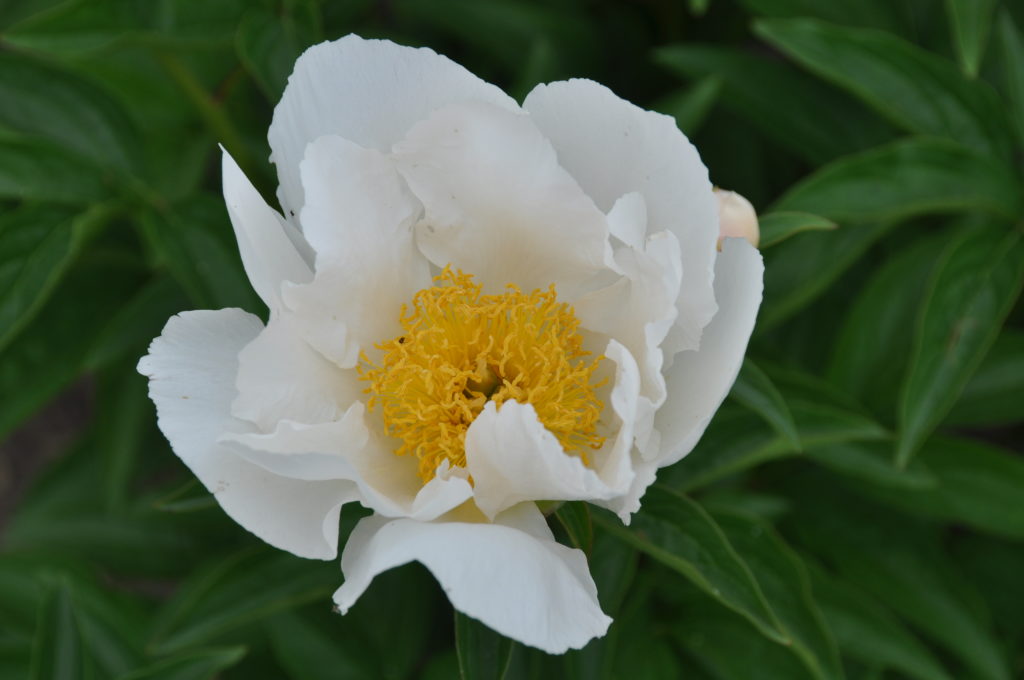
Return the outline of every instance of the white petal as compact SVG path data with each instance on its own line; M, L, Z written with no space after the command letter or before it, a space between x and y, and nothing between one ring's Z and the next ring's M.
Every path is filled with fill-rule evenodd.
M297 335L296 329L287 316L273 315L262 333L242 350L238 358L239 364L237 380L238 395L232 404L232 412L236 417L253 422L261 432L272 432L281 419L310 424L336 421L362 394L362 388L355 370L343 370L326 360Z
M643 250L647 231L647 212L646 203L642 195L636 192L630 192L618 198L608 213L607 220L611 234L628 246L636 250Z
M365 426L365 405L356 401L340 420L315 424L281 421L272 433L241 432L224 434L220 440L231 445L245 459L283 477L306 480L350 480L358 484L361 503L379 514L390 517L408 517L428 521L448 512L472 497L473 490L465 475L443 469L425 486L418 478L416 461L410 457L398 457L387 447L388 443Z
M410 302L415 292L432 284L428 264L414 244L412 227L422 208L406 187L390 159L374 149L364 149L337 136L324 136L310 144L300 167L307 200L301 214L304 232L316 252L316 278L307 285L285 287L284 299L304 337L322 354L344 368L356 364L360 351L400 334L399 318L402 305Z
M720 309L706 330L699 350L678 353L667 375L668 398L656 416L656 427L661 432L662 444L658 465L663 466L676 462L694 447L717 409L728 393L739 371L762 297L763 283L763 263L760 253L743 239L726 239L716 265L715 291Z
M507 283L515 283L527 291L557 283L564 299L567 287L593 275L603 266L607 234L606 218L558 163L554 151L526 116L487 104L473 103L444 108L413 128L405 140L395 146L395 157L400 171L424 206L426 216L417 228L418 244L425 255L437 266L449 264L476 275L487 292L502 292Z
M222 158L223 192L245 270L254 289L268 307L275 309L280 307L280 292L282 284L287 281L304 283L312 279L312 254L301 235L275 211L269 207L228 153L224 150Z
M584 554L554 542L549 530L545 538L537 538L539 512L520 507L498 518L514 525L449 522L424 523L411 520L389 520L374 516L361 521L351 535L342 555L342 568L346 579L333 598L343 613L350 608L378 573L417 560L426 566L442 586L454 607L503 635L555 655L573 648L582 648L590 639L603 635L612 620L601 612Z
M487 517L493 519L499 512L524 501L543 500L609 499L616 494L606 486L595 471L587 467L579 457L566 454L556 437L541 424L532 405L509 401L498 410L493 402L489 402L469 427L465 439L467 469L474 480L474 497L477 505Z
M277 166L280 186L279 197L283 210L297 215L304 203L299 166L307 145L321 135L336 134L365 147L387 150L417 121L427 117L435 110L452 103L470 100L485 101L511 109L518 109L517 103L497 88L484 82L459 65L425 48L414 49L379 40L365 40L353 34L335 41L322 43L311 47L299 57L280 102L275 109L269 133L272 160Z
M670 117L641 109L618 97L605 87L588 80L574 80L537 86L526 98L523 107L557 151L559 161L603 211L609 211L621 195L637 191L646 201L649 232L672 231L682 246L683 280L677 304L679 312L671 351L697 347L702 329L716 312L712 281L718 231L717 205L707 171L698 154Z
M337 553L339 506L356 498L354 485L346 482L304 482L278 477L244 460L217 441L223 432L236 426L230 414L239 351L259 333L262 325L258 318L236 309L188 312L172 317L139 364L139 371L150 378L150 398L156 403L159 426L174 450L236 522L270 544L303 557L329 559Z

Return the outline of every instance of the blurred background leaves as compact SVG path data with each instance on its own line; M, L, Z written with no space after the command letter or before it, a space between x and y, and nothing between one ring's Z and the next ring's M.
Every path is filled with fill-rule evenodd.
M289 678L753 678L1003 680L1024 675L1024 314L1024 191L1024 5L996 0L636 0L343 0L4 0L0 5L0 664L0 678L122 679ZM269 550L233 525L175 458L160 435L135 362L171 314L182 309L236 307L263 313L243 274L219 190L219 144L224 144L268 198L276 188L265 133L294 61L306 46L352 32L435 48L520 98L540 81L592 77L628 99L669 114L697 144L716 184L746 194L761 211L767 285L760 320L738 384L694 453L662 474L628 529L604 511L569 503L551 517L560 539L587 552L604 610L616 619L606 637L559 658L507 643L452 610L428 572L413 564L381 576L347 617L331 613L329 595L342 579L337 563L308 562ZM343 512L343 534L361 513Z

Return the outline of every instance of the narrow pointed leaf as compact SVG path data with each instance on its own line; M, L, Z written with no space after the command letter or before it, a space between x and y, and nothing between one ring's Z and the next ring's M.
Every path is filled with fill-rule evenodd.
M1019 231L978 227L966 229L950 243L940 260L930 285L930 293L924 305L915 334L915 347L904 381L900 399L900 434L897 456L898 464L905 465L924 439L952 407L970 377L999 333L1003 321L1017 299L1024 281L1024 239Z
M838 225L830 220L810 213L800 212L784 212L772 212L759 216L760 241L759 248L764 250L802 232L813 231L828 231L836 229Z
M455 610L454 614L455 630L455 641L458 658L459 673L462 680L502 680L507 673L514 648L514 642L490 629L478 621Z
M995 0L946 0L946 9L955 50L962 69L970 77L976 77L983 58L991 28L992 16L995 6Z
M795 450L800 451L802 446L792 415L784 399L767 375L750 359L746 358L730 394L734 398L745 406L759 415Z

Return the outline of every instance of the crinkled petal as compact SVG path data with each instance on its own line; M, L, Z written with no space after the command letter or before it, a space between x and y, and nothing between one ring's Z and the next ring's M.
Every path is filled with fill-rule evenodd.
M282 478L242 459L217 440L224 431L235 427L229 408L235 392L234 382L240 350L259 334L262 324L258 318L235 308L216 311L193 311L172 317L139 364L139 371L150 378L149 395L157 407L158 424L175 452L236 522L269 544L307 558L331 559L336 555L340 505L356 499L355 485L348 482L306 482Z
M365 424L365 405L356 401L340 420L311 424L281 421L271 433L250 432L226 433L220 440L233 446L240 456L261 467L284 477L306 480L351 480L358 486L361 502L381 515L391 517L410 517L424 521L432 520L463 503L472 496L473 490L465 475L459 475L457 471L442 470L424 486L417 475L417 467L413 458L395 456Z
M609 211L620 197L634 191L645 197L649 232L673 231L682 247L683 280L677 303L679 313L667 352L696 348L702 331L716 311L712 282L718 232L717 205L707 171L696 151L670 117L642 109L616 96L608 88L588 80L572 80L537 86L525 99L523 107L557 150L559 162L603 211Z
M412 128L405 140L395 145L394 155L400 171L425 208L425 216L416 229L418 246L436 266L450 265L476 275L488 293L501 293L509 282L526 290L545 289L555 282L563 299L571 296L571 289L603 268L608 231L604 216L559 164L555 152L526 115L486 104L470 103L444 108Z
M425 48L414 49L379 40L365 40L353 34L340 39L312 46L298 58L281 100L275 109L268 137L280 184L279 199L286 214L298 215L305 201L298 169L308 143L324 135L336 134L364 147L388 150L414 123L427 117L434 111L448 104L470 100L484 101L510 109L518 109L517 104L500 89L481 80L456 63Z
M556 543L548 530L545 537L539 536L538 512L534 504L523 504L499 516L496 524L457 522L424 523L406 519L392 520L375 516L361 520L348 540L341 558L345 581L333 598L343 613L350 608L378 573L415 560L425 565L442 586L454 608L510 638L553 654L584 646L588 641L605 633L611 621L600 609L594 582L588 570L584 553Z
M268 307L275 309L280 308L280 290L285 281L304 283L312 279L312 252L296 229L267 204L228 153L224 150L222 157L223 192L245 270L254 289Z
M414 245L412 227L422 208L411 194L389 158L374 149L365 149L337 136L323 136L310 144L300 168L307 199L301 215L305 235L316 252L316 278L302 286L287 286L282 295L302 336L322 354L344 368L353 367L358 360L359 351L371 348L373 344L397 336L400 332L399 316L403 304L409 303L416 291L431 285L429 264Z
M716 265L715 292L721 308L705 331L699 350L682 352L677 355L667 375L668 397L656 417L656 426L661 434L661 452L656 463L661 467L674 463L692 450L734 382L740 368L762 298L763 284L763 263L760 253L743 239L726 239Z
M232 412L236 417L253 423L261 432L272 432L283 419L310 424L337 421L349 407L362 396L362 388L355 369L343 370L325 359L300 337L287 316L272 315L266 328L240 352L237 384L238 394L232 405Z

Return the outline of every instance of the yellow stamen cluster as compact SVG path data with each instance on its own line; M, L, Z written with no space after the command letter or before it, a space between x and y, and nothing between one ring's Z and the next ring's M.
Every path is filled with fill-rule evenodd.
M466 466L464 441L467 429L489 400L499 406L509 400L532 404L542 424L555 435L567 453L578 455L587 463L586 450L600 448L605 439L594 432L604 404L595 397L594 372L603 356L587 360L591 353L583 351L578 321L571 307L556 300L555 286L525 294L511 284L502 295L481 295L482 287L467 274L447 268L434 280L439 284L416 293L411 310L403 305L400 320L404 333L377 346L384 354L376 365L364 355L359 371L368 384L369 408L381 407L386 432L403 442L395 453L419 458L419 476L425 483L433 478L438 465L446 458L452 466Z

